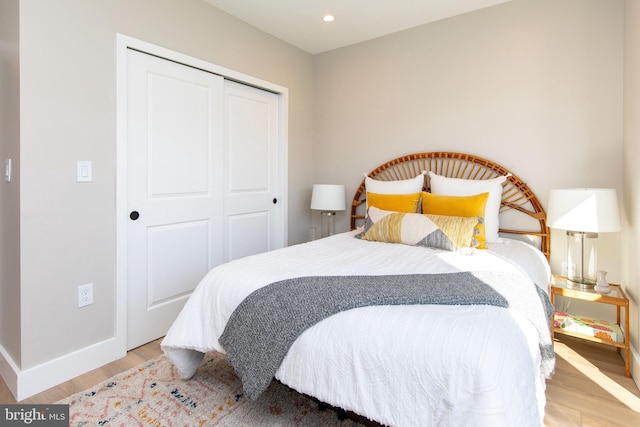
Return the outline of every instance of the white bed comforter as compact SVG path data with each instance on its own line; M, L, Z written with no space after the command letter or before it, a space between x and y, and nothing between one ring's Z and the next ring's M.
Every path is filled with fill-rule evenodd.
M545 404L544 379L541 373L537 331L532 324L506 309L492 306L466 306L413 305L409 306L377 306L354 309L331 316L305 331L293 344L276 375L277 379L300 392L313 396L329 404L352 411L384 424L395 426L464 426L542 425ZM297 276L327 275L437 273L498 270L520 271L546 290L550 275L548 264L542 254L525 243L506 239L490 245L490 250L475 250L469 255L404 245L361 241L349 232L323 239L237 260L214 268L200 283L163 340L162 347L186 380L194 374L207 350L224 351L218 340L233 310L252 291L273 282Z

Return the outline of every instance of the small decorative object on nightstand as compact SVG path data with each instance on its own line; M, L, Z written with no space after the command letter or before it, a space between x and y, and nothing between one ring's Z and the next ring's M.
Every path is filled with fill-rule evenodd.
M603 270L599 270L599 275L595 288L596 292L600 294L608 294L611 292L611 288L606 280L606 276L607 272Z

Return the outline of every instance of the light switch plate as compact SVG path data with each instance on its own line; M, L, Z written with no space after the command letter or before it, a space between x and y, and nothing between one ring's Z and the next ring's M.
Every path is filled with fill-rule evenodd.
M6 159L5 162L5 181L7 182L11 182L12 162L12 160L10 159Z
M92 161L77 161L77 182L92 182Z

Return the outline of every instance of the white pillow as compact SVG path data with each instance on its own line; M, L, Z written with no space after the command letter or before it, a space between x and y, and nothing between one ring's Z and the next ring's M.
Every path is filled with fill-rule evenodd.
M404 180L390 181L379 181L369 177L365 173L365 180L366 192L382 194L410 194L419 193L422 191L424 183L424 177L425 171L416 177Z
M485 208L485 229L486 241L489 243L494 242L498 239L499 219L499 213L502 195L502 184L507 180L506 176L483 180L479 180L455 178L446 177L438 175L430 171L429 173L430 181L430 192L433 194L455 196L470 196L487 192L490 192Z

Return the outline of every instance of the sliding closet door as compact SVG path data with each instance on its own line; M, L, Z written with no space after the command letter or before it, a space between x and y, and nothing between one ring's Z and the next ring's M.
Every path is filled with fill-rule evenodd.
M251 86L225 80L222 76L170 60L127 49L126 196L127 348L130 349L165 335L194 288L210 269L226 261L282 247L285 243L286 148L286 140L281 133L287 119L280 116L281 100L277 94Z
M127 101L127 200L129 215L127 232L128 296L127 348L134 348L164 335L196 285L211 268L222 262L223 206L221 198L223 181L223 119L224 79L219 76L129 49L128 58Z
M225 231L224 260L226 261L270 250L284 246L284 205L281 192L280 171L287 165L280 165L283 149L279 141L279 120L278 95L270 92L227 80L225 84L224 150L225 154L224 217Z

